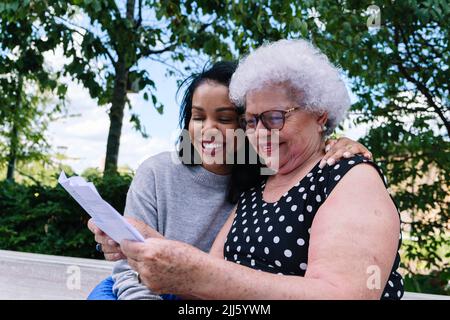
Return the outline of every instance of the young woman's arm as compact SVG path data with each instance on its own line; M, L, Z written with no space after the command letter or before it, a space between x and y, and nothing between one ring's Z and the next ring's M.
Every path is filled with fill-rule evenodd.
M320 168L322 168L326 165L333 165L337 162L344 158L349 158L357 154L360 154L365 157L372 160L372 154L365 146L358 142L350 139L346 137L342 137L336 140L332 139L327 140L325 150L326 153L319 164Z

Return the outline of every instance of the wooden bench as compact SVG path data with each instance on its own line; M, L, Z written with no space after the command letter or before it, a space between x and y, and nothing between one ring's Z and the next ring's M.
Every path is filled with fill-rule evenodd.
M18 300L22 299L47 300L85 299L91 291L99 282L107 277L111 274L113 263L101 260L67 257L9 251L0 250L0 299L11 299ZM403 300L450 300L450 296L445 296L415 293L406 292ZM79 276L78 283L76 277Z

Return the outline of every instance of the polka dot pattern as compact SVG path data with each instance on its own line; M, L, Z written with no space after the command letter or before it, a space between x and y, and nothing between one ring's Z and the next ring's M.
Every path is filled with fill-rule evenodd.
M308 268L308 251L311 228L315 215L322 204L326 202L327 198L346 173L354 166L363 163L376 165L360 156L356 156L348 159L344 159L333 165L320 169L317 164L308 174L280 197L279 201L268 203L263 200L263 196L266 185L266 180L254 189L242 193L238 202L238 206L235 217L224 247L224 259L255 269L276 274L304 276ZM397 255L393 268L382 295L382 299L400 299L403 295L403 281L401 275L396 271L399 265L399 255Z

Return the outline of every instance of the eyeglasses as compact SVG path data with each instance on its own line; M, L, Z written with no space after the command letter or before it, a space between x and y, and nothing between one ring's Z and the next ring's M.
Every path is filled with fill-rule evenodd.
M242 115L239 120L239 123L242 129L247 130L252 129L256 129L256 128L260 119L266 129L270 130L273 129L281 130L284 126L286 117L286 113L287 114L296 110L300 107L294 107L287 110L269 110L262 113L258 115Z

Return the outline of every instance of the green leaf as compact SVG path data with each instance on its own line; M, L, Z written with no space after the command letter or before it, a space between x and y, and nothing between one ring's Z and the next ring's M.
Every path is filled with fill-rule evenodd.
M98 13L98 12L102 10L101 3L100 1L93 1L93 4L94 12Z
M303 37L306 38L308 37L308 26L306 22L304 21L301 22L300 30Z
M164 108L165 107L161 104L157 107L156 108L156 109L159 114L163 114Z
M65 96L65 95L67 92L67 86L65 85L59 85L57 88L57 95L60 96Z

